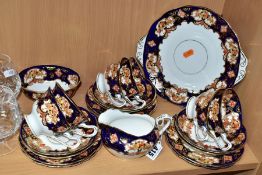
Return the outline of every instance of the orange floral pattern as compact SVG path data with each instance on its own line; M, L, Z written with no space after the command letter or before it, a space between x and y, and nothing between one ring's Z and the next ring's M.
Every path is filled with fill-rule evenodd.
M72 117L72 113L75 112L70 108L70 104L66 98L61 96L60 96L58 93L55 97L57 103L64 116L69 117L69 118Z
M131 155L139 155L143 154L148 151L152 146L153 148L153 143L151 142L147 143L149 142L146 140L140 139L136 139L138 140L135 140L130 143L125 145L125 151L127 152Z
M37 82L40 83L44 81L44 79L47 75L46 71L36 68L29 70L24 76L24 82L29 84L30 85Z
M40 111L41 111L43 112L41 113L45 115L42 115L41 116L43 120L43 123L46 124L46 122L50 124L54 124L54 125L58 123L60 120L59 115L59 111L57 107L54 103L52 103L50 99L46 99L48 100L43 100L43 104L40 107Z

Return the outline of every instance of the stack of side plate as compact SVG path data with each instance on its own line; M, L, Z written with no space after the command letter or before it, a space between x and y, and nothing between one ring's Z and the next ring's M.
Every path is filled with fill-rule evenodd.
M58 143L53 143L42 138L35 137L31 131L25 120L24 119L21 126L19 140L21 149L25 155L35 162L35 163L49 167L69 167L77 165L82 163L92 158L96 154L99 149L101 145L101 135L99 131L96 136L92 138L88 138L79 136L81 141L81 143L77 148L73 149L68 148ZM85 114L88 114L89 120L85 124L92 124L98 126L97 123L96 116L90 113L86 109L80 108ZM87 128L87 130L84 129L84 132L89 132Z
M187 140L188 136L179 134L178 129L176 126L176 120L183 120L183 116L185 112L185 110L178 115L174 117L173 123L171 125L168 129L166 135L166 139L168 144L175 154L187 162L196 166L202 167L210 169L217 169L230 167L240 159L244 151L244 147L243 146L246 140L246 133L244 128L238 136L230 141L235 149L230 150L226 152L221 152L215 147L211 143L204 145L201 143L196 143L193 145L190 143L194 140ZM193 126L193 124L189 121L185 120L189 125ZM201 150L199 147L204 146ZM189 129L190 132L194 129Z

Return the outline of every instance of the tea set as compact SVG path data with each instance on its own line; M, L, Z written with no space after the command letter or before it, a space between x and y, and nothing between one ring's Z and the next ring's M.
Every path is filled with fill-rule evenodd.
M87 109L78 106L72 99L81 83L79 73L69 68L56 65L38 65L27 68L19 73L23 93L34 101L31 113L24 116L21 125L19 139L20 146L25 155L38 164L50 167L68 167L77 165L91 159L99 150L102 144L112 154L121 158L137 158L147 155L164 136L168 145L178 157L193 165L211 169L227 168L235 164L243 154L247 135L243 122L243 115L239 97L232 88L244 79L248 61L241 48L236 34L228 23L219 15L207 8L195 6L184 6L167 12L154 22L147 33L137 44L136 58L122 58L119 62L110 64L103 73L98 73L94 82L87 90L85 97ZM157 94L171 103L182 106L181 111L173 116L163 114L155 118L150 116L154 111L157 105Z

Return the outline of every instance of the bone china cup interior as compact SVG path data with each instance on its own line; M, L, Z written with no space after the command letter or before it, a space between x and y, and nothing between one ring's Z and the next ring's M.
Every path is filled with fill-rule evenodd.
M98 119L101 130L102 140L105 146L113 155L124 158L135 158L143 156L149 151L150 151L170 124L172 119L173 118L165 114L157 118L156 120L148 115L132 114L126 113L116 110L110 109L100 115ZM166 124L163 120L167 120ZM161 121L161 124L158 122Z
M24 93L30 98L35 100L41 98L42 98L46 95L45 93L49 87L52 89L54 88L56 83L60 83L58 84L65 90L68 95L68 96L72 97L75 93L80 84L81 83L79 74L73 70L69 68L64 67L55 65L38 65L36 66L30 67L24 70L19 73L22 83L22 88Z

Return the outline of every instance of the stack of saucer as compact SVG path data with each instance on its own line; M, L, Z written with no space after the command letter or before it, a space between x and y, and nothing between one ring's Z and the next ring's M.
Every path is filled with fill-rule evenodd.
M154 87L150 81L145 78L143 71L139 64L135 58L123 58L120 63L112 64L108 67L104 73L99 73L97 76L96 82L89 88L86 97L86 103L88 108L92 110L96 114L100 114L110 108L116 108L126 112L133 113L139 113L148 114L153 112L156 107L156 92Z
M93 157L99 149L101 144L101 137L97 122L95 115L82 108L78 107L67 95L57 83L53 90L48 89L44 98L42 98L34 102L32 110L32 113L26 116L22 123L20 133L19 140L22 151L31 159L36 163L50 167L67 167L79 164Z
M242 115L240 101L233 89L220 89L222 90L214 91L210 90L201 94L197 97L192 97L189 101L186 108L177 115L173 117L173 122L169 128L166 135L167 141L174 152L180 157L191 164L211 169L225 168L231 166L240 159L244 151L244 147L246 140L246 130L242 122Z

